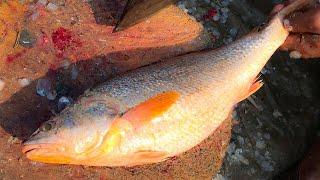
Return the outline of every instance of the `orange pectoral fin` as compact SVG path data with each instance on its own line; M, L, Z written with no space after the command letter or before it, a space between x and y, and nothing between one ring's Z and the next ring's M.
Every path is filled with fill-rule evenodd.
M165 92L157 95L138 105L131 109L122 116L121 118L126 120L132 124L135 128L140 127L145 124L149 122L156 117L160 115L169 109L178 99L180 95L176 92L171 91L169 92Z
M263 84L262 80L258 80L256 79L249 89L249 91L247 93L240 97L239 101L237 102L240 102L246 99L253 94L259 90L263 85Z

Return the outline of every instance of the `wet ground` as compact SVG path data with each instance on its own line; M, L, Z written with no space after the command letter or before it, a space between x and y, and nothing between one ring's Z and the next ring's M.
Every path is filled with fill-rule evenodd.
M224 179L269 179L278 175L293 167L303 156L316 134L319 120L319 111L320 87L318 83L320 63L315 60L291 60L286 52L277 52L262 72L265 86L249 99L239 104L233 116L233 126L231 140L225 156L224 155L230 136L230 121L225 121L213 135L202 144L177 159L172 159L164 164L138 168L100 168L76 166L47 165L28 161L20 152L20 142L26 138L42 123L76 99L86 89L92 87L117 74L164 58L202 49L206 47L215 48L229 43L262 23L276 2L264 0L229 0L215 1L203 0L181 1L177 5L204 25L210 36L210 41L199 25L180 14L168 17L163 15L159 18L148 20L123 32L112 34L113 27L121 16L126 1L104 1L96 0L86 1L60 0L52 1L40 0L26 6L27 1L14 2L9 6L3 1L0 7L0 20L4 22L0 28L0 90L0 123L2 128L0 132L0 177L4 179L32 178L69 179L103 179L148 178L160 175L164 178L195 178L199 176L206 179L219 168L223 157L224 161L219 173L215 178ZM176 9L170 9L163 14L177 14Z

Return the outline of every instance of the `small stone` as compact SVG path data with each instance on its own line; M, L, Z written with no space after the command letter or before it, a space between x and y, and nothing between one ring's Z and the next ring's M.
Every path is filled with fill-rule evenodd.
M231 28L229 31L230 35L234 37L237 35L238 31L238 29L236 28Z
M217 13L214 17L213 15L213 20L215 21L219 21L220 17L219 13L218 15Z
M46 9L48 9L50 11L56 11L58 8L59 7L55 4L50 2L49 4L48 2L48 6L47 4Z
M268 140L272 139L271 138L270 134L266 133L265 135L264 133L264 138Z
M14 144L18 142L20 140L18 138L11 136L10 136L7 142L10 144Z
M259 149L264 149L266 145L264 141L261 140L257 140L256 143L256 147Z
M228 13L229 12L229 8L224 7L220 9L222 10L221 11L224 13Z
M40 15L39 12L34 12L30 17L31 20L35 21L39 16Z
M230 2L229 0L223 0L219 2L222 4L220 5L224 6L228 6Z
M37 83L36 90L38 95L42 96L43 97L47 96L48 92L49 93L51 89L51 82L47 79L39 79Z
M5 86L5 82L4 81L0 79L0 91L2 91L3 90Z
M237 121L238 119L239 121L239 117L236 110L235 109L232 113L232 119Z
M225 24L227 21L227 17L223 16L220 18L220 23Z
M244 138L240 136L237 136L237 139L240 145L243 145L244 143Z
M295 59L299 59L303 56L302 55L299 51L291 51L289 55L291 57L289 58Z
M236 146L233 142L229 144L227 151L228 154L231 155L234 153Z
M249 160L245 158L242 154L242 149L236 149L235 154L231 157L234 159L246 165L249 165Z
M57 92L54 90L52 91L50 91L47 95L47 99L51 100L55 100L56 96L57 96Z
M242 154L243 150L241 149L236 149L235 152L235 154Z
M48 1L46 0L38 0L37 5L40 5L45 6L46 5Z
M213 30L212 28L212 33L215 37L219 37L220 35L220 33L218 29L214 28Z
M231 43L233 40L231 37L226 37L228 38L223 39L223 43L226 45Z
M256 169L255 168L251 168L250 170L250 174L255 174L256 173Z
M32 161L29 163L33 166L40 167L44 166L44 164L39 162Z
M31 82L31 80L27 78L22 78L18 80L18 84L19 83L21 87L25 87L29 85Z
M76 66L72 66L71 75L71 79L73 80L77 79L79 72Z
M60 111L64 109L64 108L72 103L72 99L70 97L70 99L64 96L63 96L59 99L58 103L57 107L58 105L58 111Z
M262 134L259 132L257 132L257 137L262 137Z
M220 174L217 174L216 177L213 178L213 180L226 180L226 178Z
M249 165L250 164L248 159L247 159L242 156L243 157L239 158L240 162L241 162L246 165Z
M274 170L274 169L270 162L266 161L262 161L260 164L263 170L269 172L275 171Z
M66 59L62 62L62 66L64 69L68 69L71 64L70 60Z
M278 110L274 110L273 115L275 118L279 118L279 117L283 116L281 112Z
M28 31L28 30L25 29L21 31L18 42L21 46L28 48L32 48L35 44L37 40L35 36L35 35Z
M261 74L266 75L270 74L272 72L268 71L270 70L264 67L261 71Z
M271 153L268 151L266 151L264 157L265 155L266 159L270 160L271 158Z

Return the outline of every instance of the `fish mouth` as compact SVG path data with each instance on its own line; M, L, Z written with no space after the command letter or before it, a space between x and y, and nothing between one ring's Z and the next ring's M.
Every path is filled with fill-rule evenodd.
M50 144L23 144L22 151L22 153L27 154L33 151L41 149L50 149L52 148L48 148L52 145Z
M45 143L41 144L23 144L22 147L22 153L26 154L27 156L31 154L36 154L40 155L41 154L45 154L49 155L50 154L60 154L60 152L58 150L59 145L48 143Z
M51 163L68 164L71 162L72 158L68 156L64 153L58 150L59 146L60 148L62 147L56 144L52 144L48 143L49 144L23 144L22 151L22 153L24 153L28 159L35 161L46 163Z

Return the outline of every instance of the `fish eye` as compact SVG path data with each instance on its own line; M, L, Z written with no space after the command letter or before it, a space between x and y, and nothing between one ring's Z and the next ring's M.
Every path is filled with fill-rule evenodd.
M53 122L49 121L46 122L41 126L40 130L43 131L48 131L52 129L54 125Z

